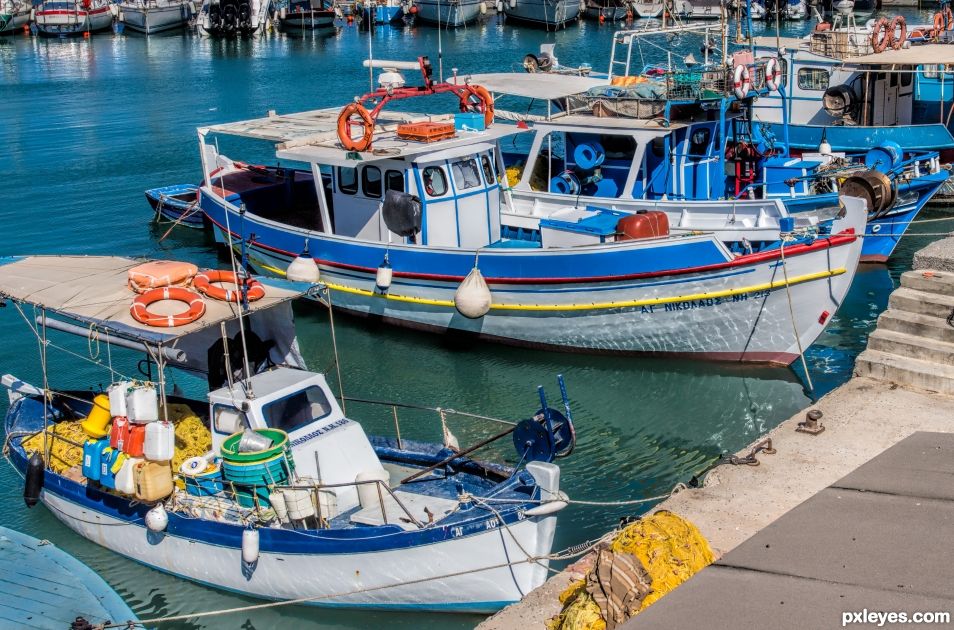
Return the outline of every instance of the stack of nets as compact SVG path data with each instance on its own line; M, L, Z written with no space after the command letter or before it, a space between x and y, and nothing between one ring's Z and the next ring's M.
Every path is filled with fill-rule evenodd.
M181 465L187 459L205 454L212 449L211 433L198 416L187 405L179 404L169 404L166 410L167 416L160 413L160 417L167 417L175 426L175 452L172 462L172 468L174 472L178 472Z
M599 551L595 565L585 579L573 582L559 597L564 607L561 613L547 622L549 630L611 630L631 616L646 608L700 570L714 561L714 557L705 539L693 524L668 511L660 511L626 526L608 548Z
M49 426L46 430L50 448L49 467L53 472L62 473L66 470L82 464L83 454L82 444L89 438L81 426L81 420L60 422ZM46 459L46 454L44 441L44 433L42 431L22 441L23 449L28 455L33 452L38 452Z

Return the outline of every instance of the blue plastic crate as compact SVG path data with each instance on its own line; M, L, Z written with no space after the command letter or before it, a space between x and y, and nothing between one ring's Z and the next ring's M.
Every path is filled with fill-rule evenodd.
M454 123L456 131L484 131L486 128L484 120L484 115L481 113L456 113Z

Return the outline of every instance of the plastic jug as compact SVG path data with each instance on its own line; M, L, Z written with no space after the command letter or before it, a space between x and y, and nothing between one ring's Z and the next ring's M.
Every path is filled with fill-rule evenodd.
M147 425L130 422L128 426L129 430L129 434L124 443L123 449L125 453L132 457L143 457L144 453L144 445Z
M141 458L127 457L123 462L119 471L115 476L115 489L124 494L131 495L135 495L135 482L134 469L137 464L143 461Z
M131 421L142 423L153 422L159 420L158 405L158 396L156 388L152 384L134 386L127 391L126 398L126 407L127 415Z
M172 471L169 462L158 463L160 462L140 461L134 466L135 488L135 497L141 501L151 502L163 499L170 495L173 491Z
M121 416L128 416L126 404L126 395L127 391L133 384L128 381L123 381L112 384L108 389L108 396L111 415L114 417Z
M160 421L147 424L145 427L145 439L143 453L147 460L160 462L169 461L173 458L175 450L175 435L173 425L167 421Z
M82 473L88 479L96 481L100 479L103 451L109 447L109 441L103 439L101 440L87 440L83 447L83 458Z
M119 416L113 418L109 441L109 446L114 449L122 450L129 437L129 420L124 416Z

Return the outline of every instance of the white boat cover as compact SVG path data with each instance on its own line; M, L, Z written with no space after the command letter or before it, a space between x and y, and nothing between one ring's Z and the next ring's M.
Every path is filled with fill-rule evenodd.
M913 46L909 48L896 50L890 49L882 52L846 59L844 63L852 65L887 66L933 64L954 64L954 46L946 44L926 44Z
M207 352L221 337L221 324L225 324L227 336L231 337L238 333L239 304L206 298L206 313L193 323L171 328L151 327L137 322L129 312L136 295L127 285L127 270L146 261L112 256L27 256L0 258L0 297L35 306L39 315L44 312L82 325L83 333L109 343L109 336L143 344L144 348L175 350L163 354L170 362L201 371L207 370ZM295 335L291 301L307 292L311 285L268 278L258 278L265 287L265 297L249 304L248 327L263 340L275 341L271 353L273 361L304 368ZM157 302L152 308L153 312L167 314L183 310L183 304L174 302Z
M484 87L492 93L545 100L556 100L584 93L594 87L607 85L608 80L573 75L550 73L483 73L459 77L458 82L467 82Z

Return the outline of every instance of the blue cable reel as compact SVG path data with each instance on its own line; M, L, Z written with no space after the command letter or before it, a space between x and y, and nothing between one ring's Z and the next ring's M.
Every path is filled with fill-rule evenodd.
M562 400L566 414L548 406L543 386L538 387L541 403L541 407L532 418L523 420L517 424L513 434L514 445L518 455L525 461L534 461L551 462L555 459L565 457L571 454L575 446L575 431L563 377L559 374L557 378L561 393Z

